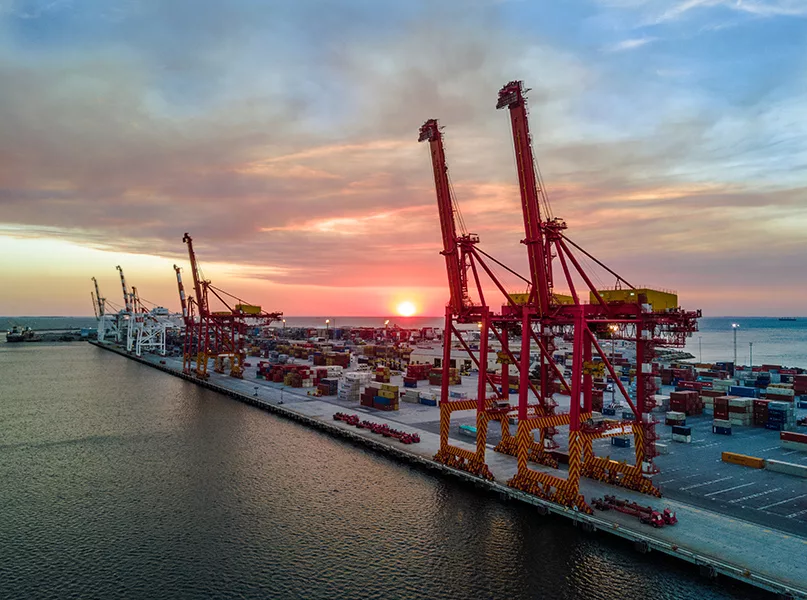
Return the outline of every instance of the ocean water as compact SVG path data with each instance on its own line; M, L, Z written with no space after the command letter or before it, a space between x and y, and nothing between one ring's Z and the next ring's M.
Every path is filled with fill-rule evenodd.
M110 600L119 598L364 599L432 598L583 599L645 598L701 600L768 597L757 590L727 580L705 581L694 568L656 554L639 555L628 545L601 534L583 534L562 519L539 516L529 508L504 503L460 485L413 469L89 345L76 343L59 345L0 345L0 597L4 600L66 598Z
M731 325L737 322L737 360L739 364L748 364L752 352L754 364L777 364L807 368L807 318L800 318L795 321L780 321L774 317L704 317L699 322L699 330L687 342L685 350L693 355L699 362L734 361L734 334ZM402 328L443 327L445 321L439 317L338 317L329 317L329 327L336 328L347 326L382 327L387 319L390 326L397 325ZM63 329L75 329L83 327L94 327L96 323L93 318L81 317L0 317L0 332L10 329L13 325L28 326L38 330ZM286 317L286 327L325 327L325 317Z
M752 357L754 365L768 364L807 368L807 318L800 318L795 321L780 321L775 317L712 317L700 319L699 330L688 340L686 351L690 353L699 361L708 362L734 360L734 330L732 324L740 325L736 330L736 346L737 364L748 365Z

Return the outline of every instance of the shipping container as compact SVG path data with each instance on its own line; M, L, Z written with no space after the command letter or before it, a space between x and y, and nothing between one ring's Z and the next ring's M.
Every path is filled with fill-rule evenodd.
M721 452L721 460L724 462L735 464L752 468L761 469L765 467L765 460L761 458L755 457L729 452Z

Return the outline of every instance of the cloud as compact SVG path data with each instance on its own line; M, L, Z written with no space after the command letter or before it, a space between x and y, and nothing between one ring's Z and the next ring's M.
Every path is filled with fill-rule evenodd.
M623 0L605 0L601 3L614 8L638 10L651 17L649 23L659 24L680 19L692 13L704 10L717 8L742 14L763 17L778 17L782 16L797 17L807 16L807 4L802 0Z
M612 52L617 52L635 49L643 46L656 40L657 38L644 37L646 38L641 38L627 39L607 47L606 50Z
M680 264L709 273L714 280L743 281L750 264L795 252L804 193L800 174L807 159L803 95L758 97L744 105L726 105L698 83L682 87L671 77L644 77L632 70L614 70L607 61L629 58L616 53L593 60L508 24L491 4L413 4L367 14L358 3L303 2L281 8L240 0L223 9L213 2L138 2L95 22L101 3L86 2L54 7L37 19L0 18L0 232L21 238L57 238L104 250L147 254L184 262L183 232L192 233L202 262L237 265L236 275L288 287L316 284L322 288L420 286L438 289L446 282L429 151L415 140L419 125L434 116L445 126L446 151L454 189L469 229L481 236L484 249L524 272L523 227L508 114L494 109L497 89L515 77L529 84L530 127L555 213L568 220L571 237L616 266L628 278L674 287L688 281ZM622 51L654 41L654 37L621 41ZM776 232L765 215L776 215ZM765 248L755 259L749 248Z

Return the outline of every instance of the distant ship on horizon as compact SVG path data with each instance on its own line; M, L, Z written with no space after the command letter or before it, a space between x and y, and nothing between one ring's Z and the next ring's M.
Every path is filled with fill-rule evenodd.
M779 317L779 321L797 321L797 318L795 317Z
M6 340L8 343L25 342L32 342L41 341L41 336L39 336L29 327L21 328L15 325L11 330L6 333Z

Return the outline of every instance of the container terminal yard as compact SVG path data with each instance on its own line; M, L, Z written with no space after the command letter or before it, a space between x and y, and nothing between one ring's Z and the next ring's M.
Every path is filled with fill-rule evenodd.
M535 504L539 511L563 514L585 529L607 531L631 540L639 551L660 551L697 564L706 576L727 575L788 597L807 598L804 558L807 554L807 372L782 365L740 366L734 363L699 363L675 361L676 352L696 330L701 311L682 308L675 292L633 285L569 238L567 223L554 215L534 159L523 82L513 81L500 88L495 107L508 111L513 137L529 272L523 276L482 250L480 237L467 231L450 185L441 125L433 118L420 127L418 141L427 143L432 165L449 290L443 329L415 332L394 327L293 330L281 326L283 314L232 296L203 277L190 234L182 238L188 254L193 291L186 293L182 266L174 267L182 314L147 306L119 268L123 306L106 301L96 281L91 295L98 322L98 345L257 405L465 480L502 496ZM593 283L611 278L611 287Z

